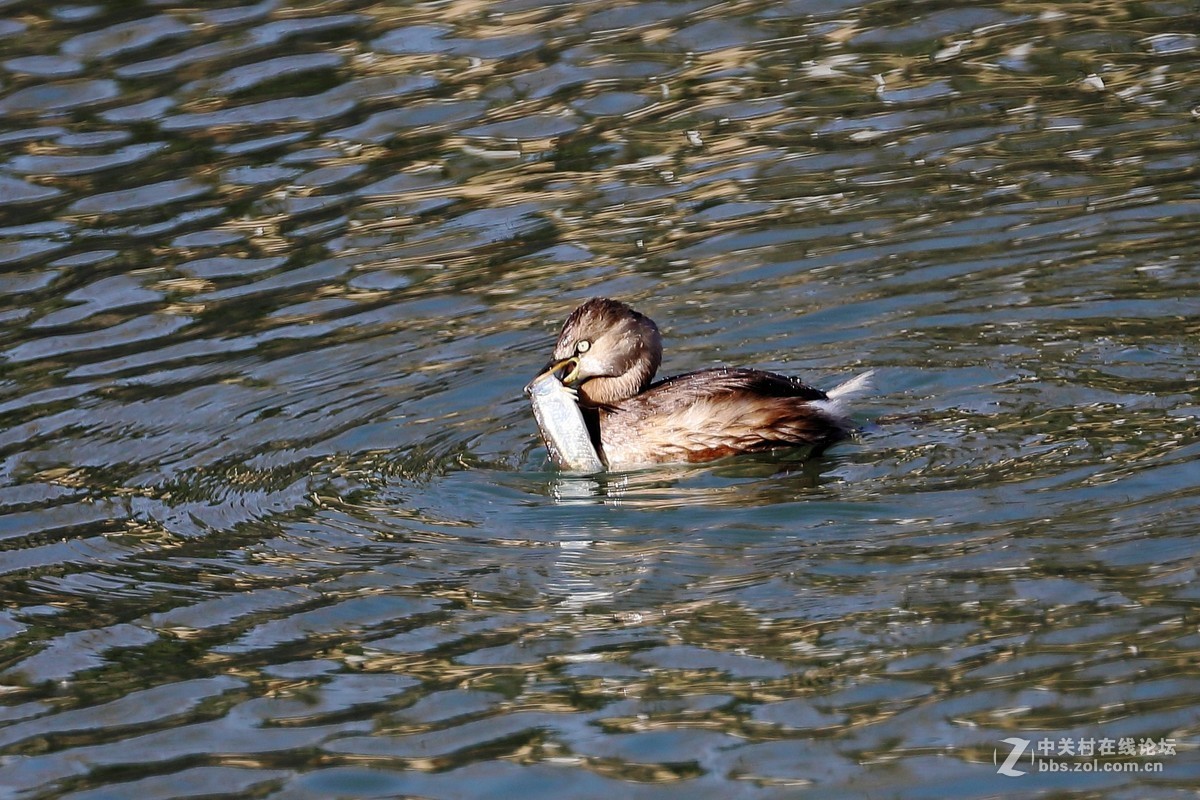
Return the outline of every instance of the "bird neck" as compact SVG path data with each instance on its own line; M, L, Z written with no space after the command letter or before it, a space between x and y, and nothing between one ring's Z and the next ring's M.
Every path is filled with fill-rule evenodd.
M617 376L592 378L583 383L579 388L580 395L586 403L595 406L613 405L639 394L650 384L660 363L661 354L652 352L635 363L627 371Z

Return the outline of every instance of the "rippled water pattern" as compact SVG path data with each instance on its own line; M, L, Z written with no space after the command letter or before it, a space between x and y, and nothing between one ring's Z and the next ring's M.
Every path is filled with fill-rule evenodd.
M1195 1L1056 3L758 2L474 2L0 2L0 797L22 798L395 798L1192 797L1200 782L1197 524L1200 519L1200 240L1200 6ZM546 359L558 323L581 298L618 296L655 317L666 335L665 375L722 363L794 372L824 387L873 367L877 394L858 409L866 435L815 460L782 455L577 479L550 470L520 387ZM996 772L1012 738L1174 740L1158 772Z

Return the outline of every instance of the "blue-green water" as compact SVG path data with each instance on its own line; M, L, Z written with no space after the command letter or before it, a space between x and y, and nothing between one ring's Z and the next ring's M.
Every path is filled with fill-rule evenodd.
M24 798L394 798L1192 797L1200 775L1196 528L1200 518L1200 239L1200 77L1195 2L1094 5L733 2L395 4L355 2L33 4L0 0L0 797ZM558 326L577 301L616 296L654 317L666 335L665 375L723 363L797 374L822 387L874 368L878 390L857 408L866 435L812 460L773 455L581 479L551 471L521 388L546 359ZM1012 776L998 772L1014 744L1028 742Z

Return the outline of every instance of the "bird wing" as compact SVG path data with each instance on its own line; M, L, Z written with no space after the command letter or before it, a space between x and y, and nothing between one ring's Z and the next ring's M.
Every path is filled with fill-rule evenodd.
M766 371L740 368L719 368L697 371L664 379L648 387L643 394L658 393L662 395L671 395L690 402L705 398L714 398L724 395L748 394L757 396L782 398L789 397L804 400L827 400L826 393L796 378Z
M847 435L841 421L808 401L827 399L825 393L796 379L772 373L746 369L713 369L672 377L649 386L645 391L606 410L601 419L602 440L610 458L640 462L675 460L705 460L722 455L788 445L825 446Z

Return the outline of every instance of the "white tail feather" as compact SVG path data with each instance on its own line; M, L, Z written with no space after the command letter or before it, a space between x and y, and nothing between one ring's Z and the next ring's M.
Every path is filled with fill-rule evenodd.
M820 408L831 414L840 416L845 413L845 408L849 401L869 391L874 387L872 381L874 374L874 370L869 370L836 386L826 393L828 399L815 401L810 404Z

